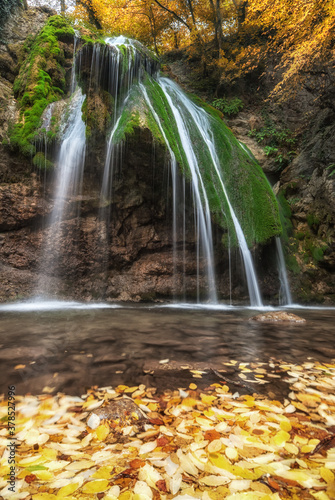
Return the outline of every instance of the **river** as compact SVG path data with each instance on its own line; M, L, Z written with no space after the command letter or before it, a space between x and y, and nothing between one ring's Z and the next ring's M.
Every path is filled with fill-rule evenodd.
M1 388L16 384L18 394L60 391L79 395L92 385L102 386L122 384L137 385L141 383L175 387L188 383L183 378L188 369L203 370L203 382L210 383L217 381L213 369L228 368L223 364L231 360L248 363L267 363L271 358L289 363L302 363L310 359L326 363L335 358L335 309L290 308L289 311L299 315L307 320L305 324L259 323L248 320L259 311L248 308L204 306L131 306L96 304L89 305L73 303L44 303L40 304L0 305L1 372L0 377ZM228 374L232 375L234 371L229 367Z

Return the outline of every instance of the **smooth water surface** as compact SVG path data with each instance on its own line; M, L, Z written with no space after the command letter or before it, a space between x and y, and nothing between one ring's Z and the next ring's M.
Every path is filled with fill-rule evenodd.
M122 383L134 385L143 382L150 384L150 370L153 364L167 359L179 366L200 364L206 369L217 368L230 359L245 362L263 361L267 362L271 357L291 363L301 363L309 358L327 362L335 358L334 327L335 309L289 309L307 320L307 324L264 324L247 321L258 312L249 308L205 308L187 306L183 308L167 307L139 307L114 305L69 303L60 310L61 303L44 304L44 310L40 303L38 310L32 310L32 305L24 311L13 304L11 310L6 306L0 306L0 335L1 387L3 391L8 385L16 385L18 393L41 393L45 387L74 394L80 394L88 387L95 385L102 386Z

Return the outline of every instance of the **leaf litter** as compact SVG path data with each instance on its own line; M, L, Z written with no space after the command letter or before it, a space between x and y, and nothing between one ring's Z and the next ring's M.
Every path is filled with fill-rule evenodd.
M2 499L69 500L92 498L110 500L187 500L191 499L210 500L259 500L302 499L335 500L335 365L308 361L300 366L271 360L269 367L284 376L291 390L283 402L256 393L244 395L231 391L228 384L223 380L201 389L194 382L175 391L168 390L159 395L157 389L143 385L93 388L80 398L61 394L16 396L16 479L15 494L8 489L9 464L7 402L2 395L0 406L0 444L1 450L0 473L0 495ZM252 383L251 374L261 375L260 381L269 374L265 363L231 363Z

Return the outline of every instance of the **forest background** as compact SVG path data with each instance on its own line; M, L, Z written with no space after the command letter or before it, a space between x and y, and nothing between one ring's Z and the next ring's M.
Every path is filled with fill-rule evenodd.
M332 59L334 47L335 9L333 0L281 0L277 2L269 0L70 0L49 0L48 6L55 9L91 30L96 29L112 35L121 34L137 39L154 50L160 55L173 50L187 49L188 55L201 60L200 70L205 77L210 75L216 91L220 88L220 84L231 85L240 77L250 75L257 70L258 76L263 72L272 56L276 55L281 72L281 77L274 87L272 94L282 99L294 92L304 83L306 72L322 60ZM11 10L21 3L27 7L43 5L44 0L2 0L1 11L2 24L6 23L6 18Z

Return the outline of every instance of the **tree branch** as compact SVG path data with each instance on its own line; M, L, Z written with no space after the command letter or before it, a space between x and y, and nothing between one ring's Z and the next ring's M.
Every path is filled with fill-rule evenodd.
M173 15L175 18L176 19L187 27L190 32L191 30L191 29L187 22L183 20L180 16L173 11L161 4L158 0L154 0L154 1L159 7Z

